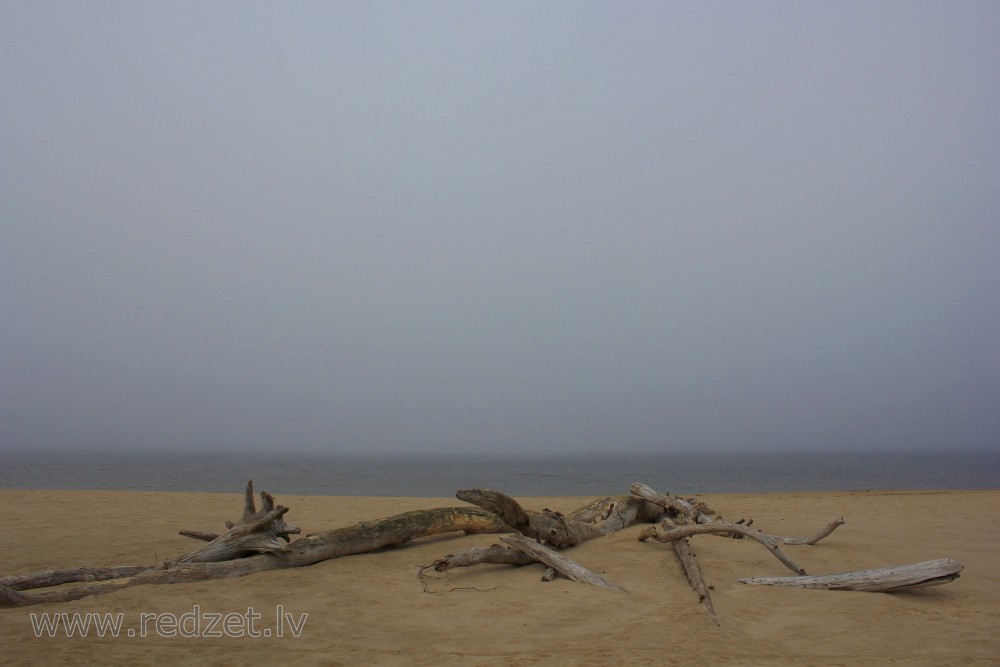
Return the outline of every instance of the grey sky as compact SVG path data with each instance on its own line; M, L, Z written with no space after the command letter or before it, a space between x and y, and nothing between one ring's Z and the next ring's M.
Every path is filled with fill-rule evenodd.
M393 451L725 450L835 448L1000 448L1000 2L563 3L559 2L0 2L0 447L228 448Z

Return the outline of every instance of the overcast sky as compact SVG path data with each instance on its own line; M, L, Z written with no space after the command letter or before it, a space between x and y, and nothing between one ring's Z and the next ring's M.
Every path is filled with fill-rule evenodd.
M295 2L0 2L0 446L154 450L237 449L408 452L1000 448L1000 2Z

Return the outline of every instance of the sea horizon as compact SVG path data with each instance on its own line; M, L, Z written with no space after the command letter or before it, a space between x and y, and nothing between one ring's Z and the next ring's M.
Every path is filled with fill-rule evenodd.
M460 488L494 488L512 495L557 496L624 494L632 482L641 481L661 490L684 494L880 490L971 490L1000 488L1000 452L986 450L936 451L718 452L633 452L542 454L490 453L379 453L265 452L139 452L107 449L85 451L73 450L11 451L0 453L0 488L204 492L239 492L251 478L257 489L285 495L324 495L450 497Z

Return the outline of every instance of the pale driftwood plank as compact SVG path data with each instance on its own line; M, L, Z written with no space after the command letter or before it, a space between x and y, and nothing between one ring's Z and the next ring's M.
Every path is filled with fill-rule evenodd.
M939 559L904 565L827 575L786 577L755 578L739 579L740 583L832 590L845 590L875 592L888 592L906 589L944 584L957 579L964 566L951 559Z

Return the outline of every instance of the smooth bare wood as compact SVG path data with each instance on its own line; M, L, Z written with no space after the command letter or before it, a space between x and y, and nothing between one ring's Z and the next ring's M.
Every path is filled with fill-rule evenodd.
M644 484L637 482L630 485L630 492L648 502L661 507L671 513L673 519L666 519L660 524L666 529L671 523L684 525L691 524L717 524L723 521L722 517L709 508L705 503L687 500L668 494L661 493ZM687 538L672 540L673 550L684 571L690 585L699 597L699 601L704 604L714 624L720 625L709 590ZM644 541L650 537L656 537L658 531L654 528L644 530L640 535L639 540Z
M726 536L737 534L753 539L763 545L783 564L797 574L802 575L807 574L805 570L781 550L776 541L770 539L760 532L735 523L721 522L709 524L691 524L676 526L668 526L665 521L659 528L654 526L645 528L640 534L639 541L645 541L651 538L664 543L702 534L712 534Z
M715 625L720 625L708 588L694 554L691 550L689 541L685 539L672 541L673 549L684 570L686 576L691 587L697 594L700 602L704 604Z
M530 540L521 534L506 534L500 536L500 540L520 551L545 564L572 580L611 590L628 591L623 587L608 581L602 577L563 555L537 542Z
M813 535L806 537L785 537L772 535L756 529L751 529L748 524L724 524L739 527L738 531L733 531L741 537L762 537L773 542L788 545L814 545L835 531L837 527L844 525L845 521L843 517L839 517ZM700 532L725 535L725 531L719 530L704 530ZM702 524L717 527L726 523L719 521L711 524ZM671 530L681 528L678 526L667 526Z
M770 539L778 541L786 545L812 545L817 543L835 531L839 526L844 525L845 521L843 517L839 517L813 535L805 538L781 537L765 534Z
M964 566L951 559L940 559L890 567L814 576L756 578L739 579L740 583L816 589L880 592L893 592L922 587L945 584L958 578Z

